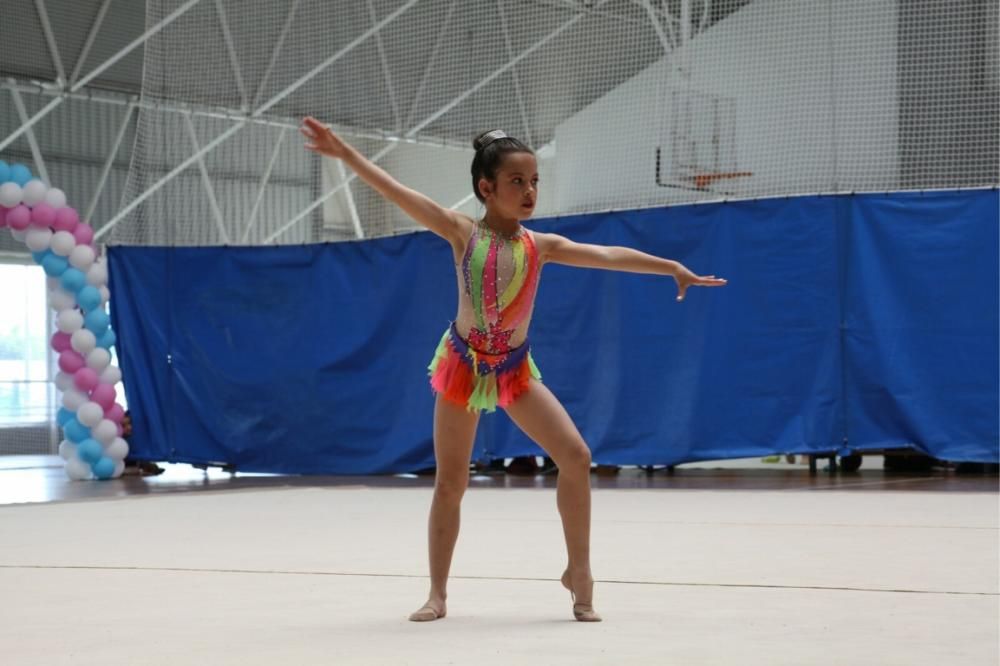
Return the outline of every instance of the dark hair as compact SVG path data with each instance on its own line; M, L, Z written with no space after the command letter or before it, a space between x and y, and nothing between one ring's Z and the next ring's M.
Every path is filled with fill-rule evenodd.
M480 202L485 202L484 198L478 188L478 181L482 178L494 180L506 154L517 153L535 154L529 147L517 139L504 135L500 138L495 138L493 134L496 130L490 130L480 134L473 140L473 147L476 151L471 166L472 183L474 194Z

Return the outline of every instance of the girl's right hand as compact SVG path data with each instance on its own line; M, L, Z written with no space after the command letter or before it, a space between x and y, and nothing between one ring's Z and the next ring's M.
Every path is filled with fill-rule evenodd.
M347 154L349 146L334 133L328 126L312 117L306 116L298 130L311 142L306 144L304 148L332 158L343 159Z

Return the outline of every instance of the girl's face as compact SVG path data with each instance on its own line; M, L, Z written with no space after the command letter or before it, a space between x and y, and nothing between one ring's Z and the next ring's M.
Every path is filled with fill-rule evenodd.
M537 162L533 153L508 153L497 172L495 181L490 181L484 178L480 179L480 191L486 200L485 204L490 214L519 220L529 218L534 210L537 200L539 178L537 171Z

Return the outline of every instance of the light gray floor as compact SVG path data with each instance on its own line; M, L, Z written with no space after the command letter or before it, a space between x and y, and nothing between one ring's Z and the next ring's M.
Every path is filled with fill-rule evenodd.
M233 489L0 507L0 651L3 664L598 664L822 664L997 665L1000 615L997 493L987 492L775 491L598 488L594 494L593 553L597 607L607 620L595 626L572 622L569 597L556 581L565 561L552 488L470 488L463 509L463 529L454 564L447 619L421 626L404 620L425 596L425 520L431 489L341 485L329 488Z

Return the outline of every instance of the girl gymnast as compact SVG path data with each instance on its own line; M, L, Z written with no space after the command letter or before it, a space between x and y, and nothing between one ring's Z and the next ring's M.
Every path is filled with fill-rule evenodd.
M726 280L712 276L697 276L680 263L627 248L576 243L556 234L535 232L522 226L521 221L530 218L537 201L539 181L535 156L530 148L499 130L486 131L475 139L471 174L474 194L485 207L485 215L476 221L457 211L446 209L422 194L401 184L350 146L316 118L306 117L299 129L308 140L306 149L340 160L352 168L362 180L420 224L449 242L453 252L458 290L458 316L443 335L429 367L430 383L436 396L433 426L436 477L429 519L430 592L426 603L408 617L413 621L434 621L446 617L447 580L460 525L460 503L468 484L471 452L480 413L502 407L513 421L554 460L558 467L557 501L569 560L560 581L570 591L574 618L583 622L602 621L593 605L593 580L590 561L590 450L560 402L540 380L540 374L530 354L527 336L541 267L546 263L673 276L678 288L677 301L683 300L688 286L725 286Z

